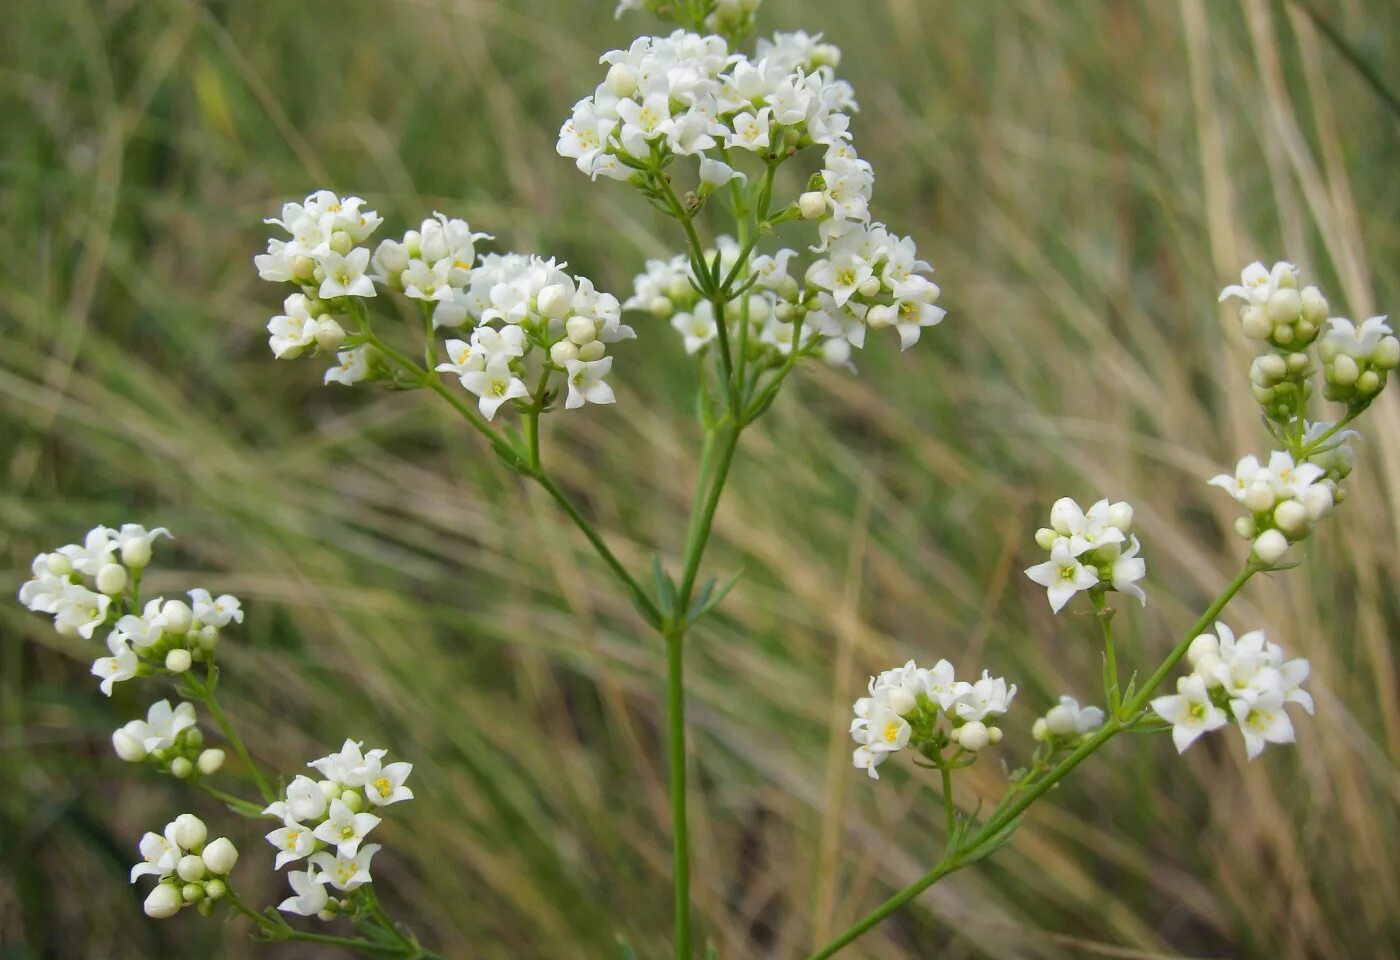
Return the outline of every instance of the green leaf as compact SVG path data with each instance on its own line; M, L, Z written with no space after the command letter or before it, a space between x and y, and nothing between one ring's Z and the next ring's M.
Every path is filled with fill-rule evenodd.
M623 935L619 934L616 937L621 957L625 960L636 960L636 954L629 942Z
M691 624L719 605L739 580L743 573L742 569L733 574L725 583L716 590L714 588L715 577L711 577L707 580L706 585L687 613L687 623Z
M667 575L662 566L659 557L653 555L652 562L652 572L657 594L658 607L664 618L669 620L674 616L677 600L677 590L674 581Z

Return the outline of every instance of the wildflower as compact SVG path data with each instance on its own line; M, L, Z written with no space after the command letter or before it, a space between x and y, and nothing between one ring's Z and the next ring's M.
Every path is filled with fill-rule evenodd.
M207 589L197 588L187 592L191 602L193 618L201 624L223 627L232 622L242 623L244 616L239 599L229 594L223 594L214 599Z
M1082 564L1073 553L1069 542L1060 539L1054 543L1049 560L1029 568L1024 572L1031 580L1047 588L1047 593L1052 610L1058 613L1076 593L1090 589L1098 585L1099 577L1097 573Z
M328 906L329 895L326 889L327 875L312 868L304 871L291 871L286 875L295 895L286 899L277 907L281 911L309 917L323 913Z
M370 866L373 857L381 848L379 844L368 844L358 848L354 855L334 855L327 851L318 852L312 856L311 863L322 871L321 876L338 890L350 892L371 881Z
M343 857L354 857L366 835L381 822L381 818L370 813L356 813L340 799L334 799L330 803L327 819L314 830L314 837L329 845L336 846L339 855Z
M504 357L492 359L481 371L469 371L461 375L462 386L479 397L480 412L488 420L493 419L500 406L512 399L523 399L529 396L529 391L523 381L514 375Z
M1193 675L1178 679L1177 694L1158 697L1151 701L1152 708L1161 718L1172 725L1173 740L1179 752L1183 752L1203 734L1220 728L1228 722L1228 715L1219 707L1212 703L1204 681L1201 677Z
M109 635L108 642L109 656L97 659L92 665L91 673L101 679L100 687L103 694L110 697L115 683L127 680L136 676L139 666L139 661L125 637L116 630Z

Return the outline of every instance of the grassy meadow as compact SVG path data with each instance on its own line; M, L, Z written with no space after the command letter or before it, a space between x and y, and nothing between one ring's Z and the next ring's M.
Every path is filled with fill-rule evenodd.
M149 595L198 583L242 597L249 618L221 647L226 702L258 758L288 775L353 734L415 762L415 801L384 822L375 874L385 904L446 956L490 960L617 958L620 933L644 960L665 954L671 914L661 651L577 532L538 489L523 487L449 409L422 394L320 386L320 364L274 362L263 329L284 294L255 275L267 215L320 185L366 197L394 236L431 209L462 217L507 248L551 254L624 296L646 256L680 249L679 230L621 184L590 182L553 151L558 124L601 77L597 56L658 24L593 0L14 0L0 35L0 583L16 590L32 557L100 523L165 525ZM911 657L1004 674L1022 687L999 755L1014 765L1029 754L1029 724L1061 691L1095 699L1100 653L1091 616L1055 616L1020 569L1040 559L1031 535L1057 496L1126 498L1137 506L1151 603L1119 615L1120 659L1150 668L1238 568L1247 548L1231 530L1237 505L1203 481L1268 442L1247 386L1251 348L1215 295L1251 259L1291 259L1322 286L1338 315L1400 314L1400 116L1292 2L765 0L759 29L820 31L839 44L862 107L855 138L878 172L873 209L933 262L949 317L906 354L881 336L855 357L861 373L806 369L746 438L717 521L709 569L744 576L723 607L688 639L697 925L725 960L799 957L924 871L942 849L936 778L897 762L877 785L849 767L848 714L869 673ZM1254 581L1226 616L1311 659L1318 716L1299 724L1299 744L1247 763L1238 734L1209 738L1179 760L1167 738L1118 738L1035 809L1009 848L933 889L843 955L855 958L1369 958L1400 952L1400 386L1369 413L1348 500L1309 543L1300 569ZM148 921L126 877L140 834L189 807L225 825L244 852L235 877L246 900L275 903L285 894L258 825L114 758L109 732L144 710L154 687L127 684L108 702L87 672L99 644L62 638L10 600L0 613L0 959L324 957L306 946L259 947L242 921ZM676 565L698 456L691 365L669 325L634 316L640 338L617 349L618 405L546 418L545 458L635 571L655 552ZM1395 89L1400 6L1374 0L1313 0L1356 54ZM995 801L1005 780L996 760L974 767L958 798Z

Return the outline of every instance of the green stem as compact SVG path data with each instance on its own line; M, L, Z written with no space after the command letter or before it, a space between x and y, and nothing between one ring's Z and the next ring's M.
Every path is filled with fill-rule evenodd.
M665 637L667 657L667 702L670 773L669 788L672 814L674 923L675 933L674 956L679 960L689 960L691 943L690 930L690 880L687 808L687 777L683 655L684 633L667 633Z
M443 960L438 954L428 951L413 943L397 944L382 943L359 937L345 937L301 931L284 923L280 923L248 907L229 889L226 896L231 907L251 920L265 933L267 939L277 941L297 941L336 946L368 954L406 957L415 960Z
M1091 593L1091 597L1104 640L1105 666L1105 693L1110 716L1119 717L1120 699L1119 675L1117 666L1115 644L1111 624L1115 611L1108 605L1105 591L1096 590Z
M210 663L207 681L202 683L191 676L186 677L186 683L210 713L226 739L249 772L260 794L266 803L272 803L277 797L221 707L214 692L212 681L214 666Z
M985 856L1006 839L1005 833L1028 807L1125 727L1117 716L1111 716L1103 726L1049 771L1045 777L1014 796L1011 802L999 807L968 843L936 865L926 874L890 898L827 945L811 955L809 960L825 960L838 952L948 874ZM1252 558L1190 629L1141 689L1124 705L1123 714L1131 717L1143 708L1157 688L1185 654L1192 640L1210 625L1250 578L1261 569Z
M195 786L203 792L218 800L240 815L251 818L260 818L264 816L262 807L250 801L244 800L208 785L201 780L196 782Z
M1299 459L1304 458L1319 450L1325 443L1348 425L1362 412L1362 409L1351 409L1336 423L1316 438L1305 445L1300 445L1294 456Z
M950 851L952 846L956 827L956 809L953 797L952 786L952 770L945 764L940 763L939 767L942 783L946 820L946 829L947 841Z
M729 474L742 430L738 424L732 422L721 439L708 492L697 522L693 524L692 535L687 538L682 577L678 594L682 615L689 607L694 586L708 541L716 512Z

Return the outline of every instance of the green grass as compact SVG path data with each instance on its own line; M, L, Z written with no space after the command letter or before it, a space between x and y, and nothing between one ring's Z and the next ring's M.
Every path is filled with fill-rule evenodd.
M596 56L650 27L580 0L405 0L347 3L20 0L0 34L0 452L4 582L18 586L31 556L100 522L165 524L178 535L149 580L156 592L199 583L243 597L249 620L225 649L227 702L257 755L287 774L353 733L414 761L417 800L391 821L376 869L384 901L447 955L478 958L614 957L619 933L646 959L664 953L670 905L660 649L554 505L505 474L482 442L426 396L320 387L316 365L273 362L262 329L279 296L251 270L270 210L318 185L364 194L396 230L435 208L497 235L496 247L557 255L618 293L658 244L679 250L677 232L620 185L589 182L552 151L558 123L600 76ZM745 578L689 646L697 921L726 959L799 956L937 859L942 827L934 783L910 767L872 785L849 767L846 718L867 673L911 656L1003 672L1023 686L1002 756L1024 758L1030 719L1061 691L1092 697L1099 656L1089 616L1053 617L1019 570L1035 558L1030 534L1058 495L1124 497L1138 505L1152 604L1119 617L1122 661L1150 667L1239 564L1232 506L1202 481L1266 441L1247 389L1248 346L1214 295L1250 259L1290 258L1319 280L1342 316L1400 310L1396 115L1295 7L1272 3L766 2L760 28L821 30L841 45L861 103L856 140L878 171L874 208L934 263L950 318L905 355L884 337L857 356L861 374L804 373L745 441L709 565ZM1010 848L935 889L851 950L850 957L1365 957L1400 948L1400 697L1395 660L1400 610L1400 402L1391 394L1373 410L1348 500L1313 541L1302 569L1253 583L1229 615L1312 659L1319 716L1300 725L1300 744L1247 765L1237 737L1217 737L1178 760L1166 740L1119 739L1037 808ZM108 732L143 709L150 689L101 700L87 671L93 645L59 639L15 603L0 604L0 957L311 956L249 944L243 924L146 921L124 877L140 833L193 803L174 785L137 776L109 754ZM545 456L635 570L654 552L676 563L697 453L688 364L671 330L647 321L618 353L619 405L549 419ZM1349 0L1321 11L1393 89L1394 4ZM244 854L235 878L258 903L283 896L256 829L230 820ZM968 776L961 800L996 797L1003 775L990 761Z

